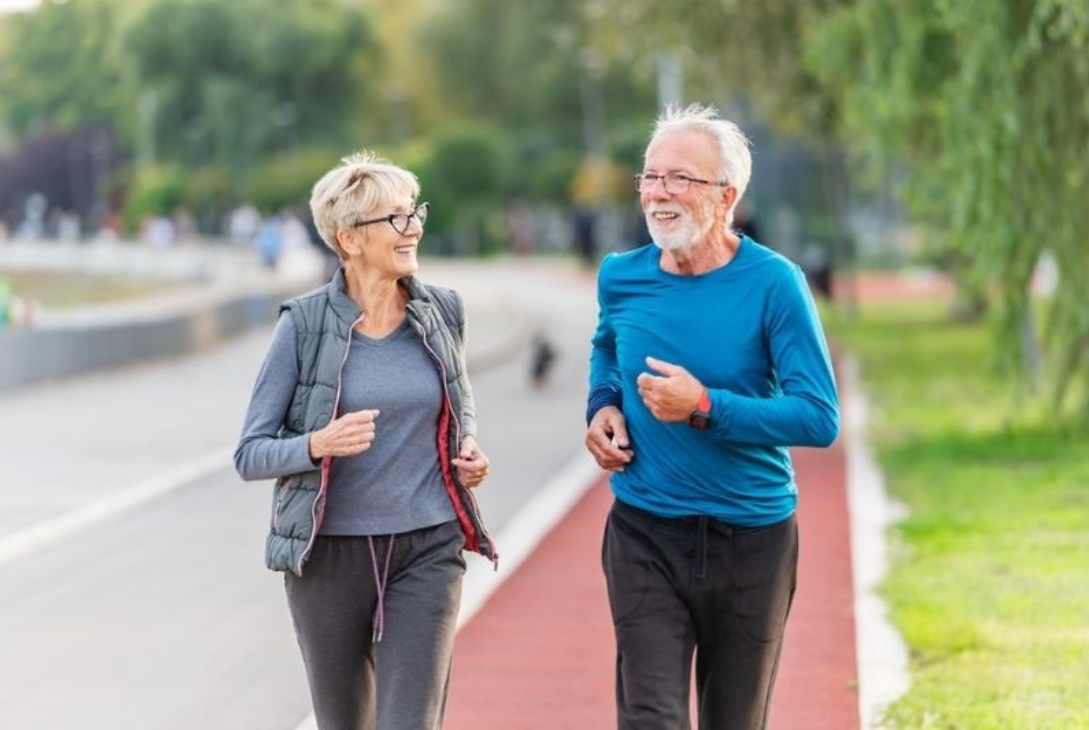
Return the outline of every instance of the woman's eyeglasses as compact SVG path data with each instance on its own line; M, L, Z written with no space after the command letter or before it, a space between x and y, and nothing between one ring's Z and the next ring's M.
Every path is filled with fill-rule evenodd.
M383 222L388 222L398 234L403 235L407 232L412 218L416 218L422 228L425 224L428 215L429 207L429 202L423 202L415 207L413 211L409 213L395 213L377 218L359 221L352 224L352 227L362 227L373 224Z

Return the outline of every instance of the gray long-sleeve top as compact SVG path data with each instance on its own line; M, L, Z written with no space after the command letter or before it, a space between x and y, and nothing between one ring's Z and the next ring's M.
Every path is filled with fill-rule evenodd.
M406 322L387 336L376 340L353 332L349 354L343 368L339 414L366 409L380 410L372 447L361 454L332 460L325 516L319 533L329 535L364 535L397 533L427 527L454 519L454 511L443 485L435 435L443 397L439 374L422 343ZM316 469L309 456L309 435L281 439L280 430L299 378L295 327L291 316L281 316L252 393L235 459L236 469L244 479L269 479Z

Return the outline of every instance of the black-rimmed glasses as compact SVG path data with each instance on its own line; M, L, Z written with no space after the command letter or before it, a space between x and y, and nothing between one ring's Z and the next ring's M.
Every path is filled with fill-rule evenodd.
M383 222L388 222L398 234L403 235L407 234L411 219L415 218L419 221L421 228L425 225L426 220L428 216L429 206L427 201L416 206L412 212L408 213L395 213L377 218L359 221L352 224L352 227L362 227L373 224Z
M658 181L662 181L665 191L670 194L684 194L688 192L692 183L724 187L730 184L725 180L719 181L696 178L680 173L659 174L655 173L642 173L632 176L637 190L641 193L650 192Z

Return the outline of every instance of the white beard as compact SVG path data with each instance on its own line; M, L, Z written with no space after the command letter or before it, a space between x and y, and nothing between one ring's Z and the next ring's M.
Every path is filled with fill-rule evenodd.
M665 231L657 230L656 222L649 214L646 218L647 225L653 241L660 249L671 252L679 252L689 250L709 232L714 222L712 217L701 230L691 218L686 216L681 220L681 224L672 231Z

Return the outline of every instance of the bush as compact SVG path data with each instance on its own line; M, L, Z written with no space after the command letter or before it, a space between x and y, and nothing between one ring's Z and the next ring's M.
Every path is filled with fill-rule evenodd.
M343 154L325 149L315 148L274 156L251 169L242 186L242 197L266 214L291 207L308 206L311 190L316 181L338 163Z
M225 213L236 201L236 179L231 169L223 166L209 165L191 171L185 176L182 193L182 204L189 208L199 223L201 230L208 232L218 230L220 221Z
M124 220L127 231L136 231L144 220L150 217L165 215L171 215L182 201L185 181L178 167L154 165L145 165L133 168L128 172L124 208Z

